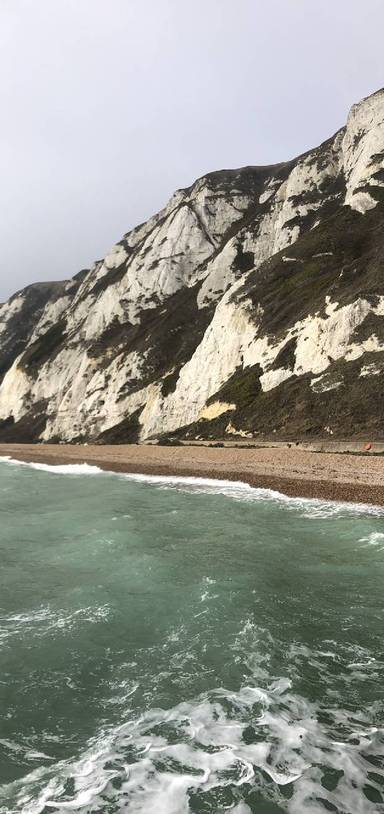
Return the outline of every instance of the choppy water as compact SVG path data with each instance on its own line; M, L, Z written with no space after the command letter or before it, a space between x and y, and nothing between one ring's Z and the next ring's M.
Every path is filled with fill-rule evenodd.
M0 467L1 530L0 623L0 813L37 814L52 812L160 814L214 814L230 811L240 814L310 813L368 814L384 811L384 744L383 707L384 513L377 509L290 499L248 486L107 475L88 467L33 467L1 462Z

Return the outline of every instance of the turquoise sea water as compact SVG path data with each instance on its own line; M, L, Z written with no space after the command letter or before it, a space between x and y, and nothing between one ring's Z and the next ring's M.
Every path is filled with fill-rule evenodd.
M0 813L90 812L148 814L220 813L365 814L384 812L384 736L383 719L384 513L379 509L292 499L240 485L107 475L89 467L37 467L0 462L1 531L0 536Z

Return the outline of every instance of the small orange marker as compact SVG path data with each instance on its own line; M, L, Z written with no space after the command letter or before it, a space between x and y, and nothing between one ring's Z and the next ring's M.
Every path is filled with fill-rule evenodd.
M371 450L372 446L372 444L370 443L366 443L364 447L365 451L367 451Z

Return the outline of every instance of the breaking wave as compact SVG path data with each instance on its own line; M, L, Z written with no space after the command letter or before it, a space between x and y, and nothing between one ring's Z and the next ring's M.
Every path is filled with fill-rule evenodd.
M0 813L126 814L254 814L266 810L299 814L384 814L384 735L381 698L384 661L382 638L383 509L288 497L241 483L198 478L108 474L86 464L57 466L6 461L13 471L0 467L4 533L0 546L4 571L0 614L1 678L11 703L3 705L0 760L6 782L0 789ZM43 471L28 475L21 466Z
M48 464L31 462L26 462L15 459L9 456L0 456L0 461L8 464L22 466L49 473L61 475L93 475L102 473L104 471L95 465L90 465L86 463L78 464L52 465Z
M0 456L0 462L27 467L37 470L58 475L107 475L135 482L156 486L163 489L173 489L203 493L223 495L237 500L256 501L272 501L283 503L285 508L302 510L309 519L314 519L330 517L347 512L357 514L384 516L384 507L368 504L289 496L272 489L253 487L244 482L227 480L174 475L170 476L132 473L118 473L85 463L56 465L20 461L7 456Z
M378 814L384 775L383 761L384 729L367 723L372 710L356 713L338 708L322 708L293 693L289 679L279 679L264 688L244 685L238 693L219 688L168 710L153 709L93 738L81 758L73 762L46 763L50 756L44 755L44 765L13 785L19 811L23 814L40 814L49 810L64 812L132 811L136 814L183 814L187 811L253 811L258 797L281 806L291 814L333 811L342 814Z

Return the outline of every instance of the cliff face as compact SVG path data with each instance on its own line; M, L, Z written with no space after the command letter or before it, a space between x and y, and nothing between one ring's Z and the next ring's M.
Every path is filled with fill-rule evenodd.
M251 167L209 174L173 196L164 210L123 237L104 260L67 282L29 286L0 307L0 440L93 440L121 442L171 435L179 437L233 437L239 435L286 437L332 434L337 437L367 434L383 438L384 308L384 90L353 106L346 127L322 145L293 161L269 167Z

